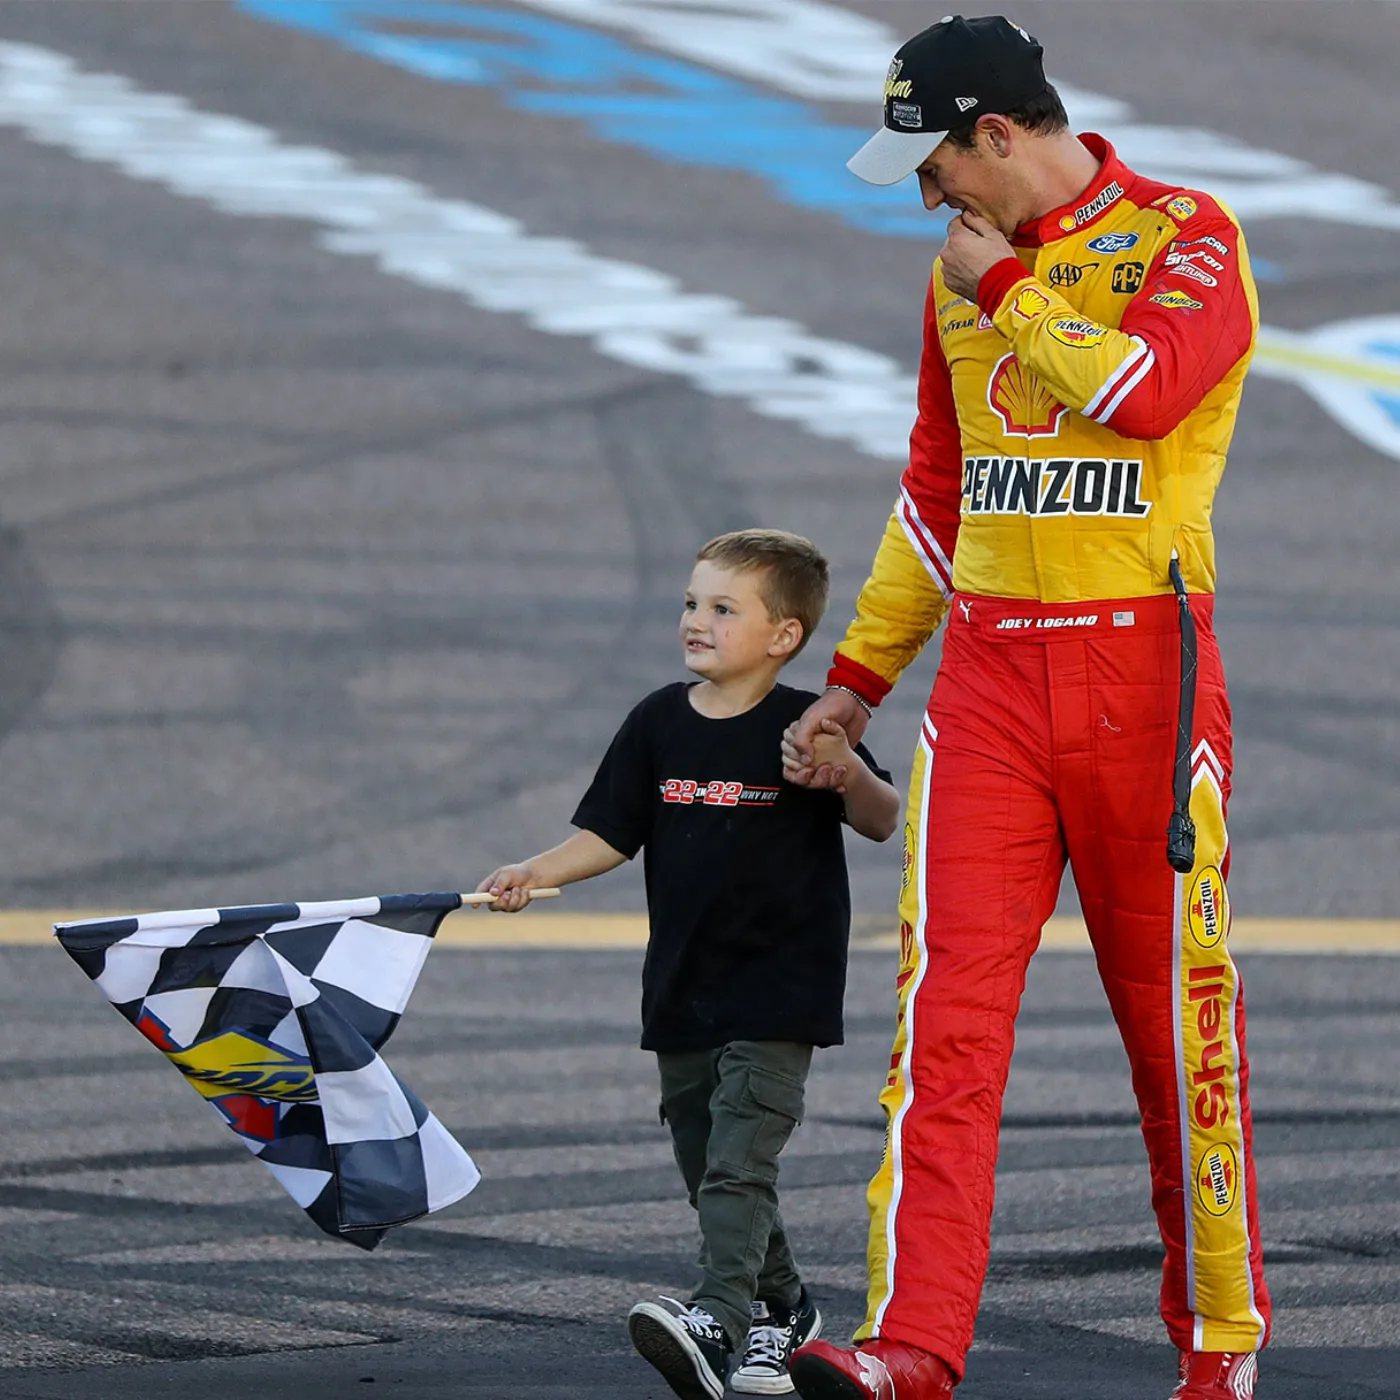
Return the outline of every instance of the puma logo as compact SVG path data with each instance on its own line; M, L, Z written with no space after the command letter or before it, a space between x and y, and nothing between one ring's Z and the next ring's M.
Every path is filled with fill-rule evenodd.
M959 606L962 610L965 621L970 622L971 603L965 600L959 599Z
M857 1350L855 1354L861 1373L861 1377L873 1400L896 1400L894 1382L885 1363L878 1358Z

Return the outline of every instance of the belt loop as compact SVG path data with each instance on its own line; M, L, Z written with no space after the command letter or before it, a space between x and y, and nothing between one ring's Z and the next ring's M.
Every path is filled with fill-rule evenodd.
M1175 871L1186 875L1194 868L1196 831L1190 812L1191 782L1191 743L1193 735L1197 672L1197 631L1180 567L1177 550L1173 548L1169 565L1169 575L1177 598L1181 642L1180 687L1177 734L1173 780L1174 809L1169 822L1167 836L1167 861Z

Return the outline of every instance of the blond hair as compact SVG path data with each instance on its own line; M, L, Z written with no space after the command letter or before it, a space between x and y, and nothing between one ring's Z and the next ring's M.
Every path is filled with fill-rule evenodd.
M759 591L771 620L778 622L792 617L802 626L802 637L792 656L799 654L826 611L829 588L829 565L812 541L794 533L773 529L754 528L725 533L707 542L697 554L697 562L705 561L735 572L754 572L761 575Z

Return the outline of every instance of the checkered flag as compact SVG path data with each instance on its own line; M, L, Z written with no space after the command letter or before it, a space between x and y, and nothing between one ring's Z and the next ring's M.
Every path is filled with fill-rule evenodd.
M405 1008L442 919L464 901L457 893L429 893L337 902L180 911L54 925L58 940L121 1013L171 1060L320 1228L365 1249L374 1249L389 1228L454 1203L473 1190L480 1176L471 1158L379 1055Z

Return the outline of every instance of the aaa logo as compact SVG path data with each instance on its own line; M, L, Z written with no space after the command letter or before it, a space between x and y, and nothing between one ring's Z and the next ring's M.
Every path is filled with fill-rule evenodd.
M1060 424L1068 409L1055 398L1038 378L1024 368L1013 353L1001 359L995 367L988 386L988 402L992 412L1000 419L1005 435L1029 438L1051 438L1058 435Z

